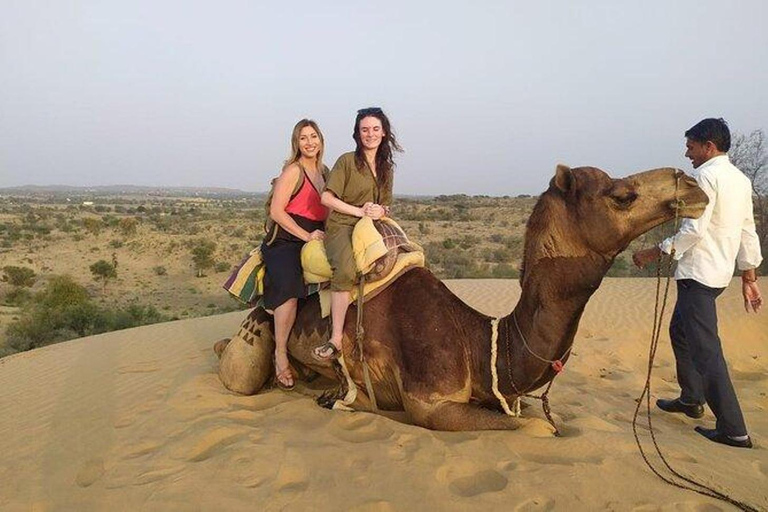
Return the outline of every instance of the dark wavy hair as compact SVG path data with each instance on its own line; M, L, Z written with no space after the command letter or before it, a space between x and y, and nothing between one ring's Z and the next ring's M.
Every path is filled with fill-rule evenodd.
M731 143L731 136L729 128L726 121L722 118L707 118L698 123L685 132L685 137L689 139L703 144L709 141L713 142L717 149L722 152L726 152L730 149Z
M388 118L380 108L373 107L359 110L357 114L353 131L353 138L356 143L355 158L357 170L364 173L365 168L364 147L361 140L359 132L359 127L362 120L367 117L373 117L380 120L384 134L381 143L376 152L375 160L377 179L379 186L387 185L391 182L395 164L393 158L393 152L404 152L398 143L390 122Z

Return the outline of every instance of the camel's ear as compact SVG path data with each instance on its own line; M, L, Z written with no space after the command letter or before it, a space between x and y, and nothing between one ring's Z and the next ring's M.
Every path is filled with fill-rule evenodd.
M562 192L567 192L571 189L573 182L573 178L571 168L562 164L558 164L556 168L556 173L550 183L550 187L554 186Z

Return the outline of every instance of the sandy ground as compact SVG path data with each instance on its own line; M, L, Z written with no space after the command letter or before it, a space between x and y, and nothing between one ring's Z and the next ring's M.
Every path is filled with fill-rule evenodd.
M366 511L456 510L658 510L681 511L734 510L730 505L667 485L649 471L637 451L630 423L644 379L656 281L648 279L607 279L588 305L577 336L572 359L551 391L552 406L564 437L533 437L530 432L433 432L370 414L323 410L312 401L316 390L301 385L291 393L274 390L250 397L232 395L218 381L212 341L233 334L245 314L241 312L161 324L71 341L0 360L0 511L178 510L343 510ZM710 411L701 421L653 411L653 424L665 455L676 470L713 485L761 509L768 509L768 312L748 317L742 310L737 281L719 298L720 329L731 371L756 448L742 451L708 442L692 430L695 425L713 425ZM460 280L447 282L452 290L480 311L495 315L508 314L520 293L516 280ZM676 396L673 359L665 329L653 381L653 396ZM542 417L538 403L533 403L523 414Z

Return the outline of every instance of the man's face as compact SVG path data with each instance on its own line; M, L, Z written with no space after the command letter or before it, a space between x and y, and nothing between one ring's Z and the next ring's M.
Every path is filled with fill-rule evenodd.
M703 143L695 141L690 139L686 139L686 148L685 157L691 160L693 168L696 169L711 158L712 158L712 149L715 145L713 143L708 141Z

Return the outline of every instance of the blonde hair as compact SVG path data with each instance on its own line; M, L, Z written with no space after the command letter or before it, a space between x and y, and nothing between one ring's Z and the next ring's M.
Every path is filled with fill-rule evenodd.
M291 139L291 152L288 159L285 162L285 167L297 162L301 156L301 152L299 143L300 133L303 128L310 127L316 131L320 140L320 148L316 156L316 162L318 170L323 169L323 164L322 160L324 152L324 137L319 127L315 121L310 119L301 119L294 127Z

